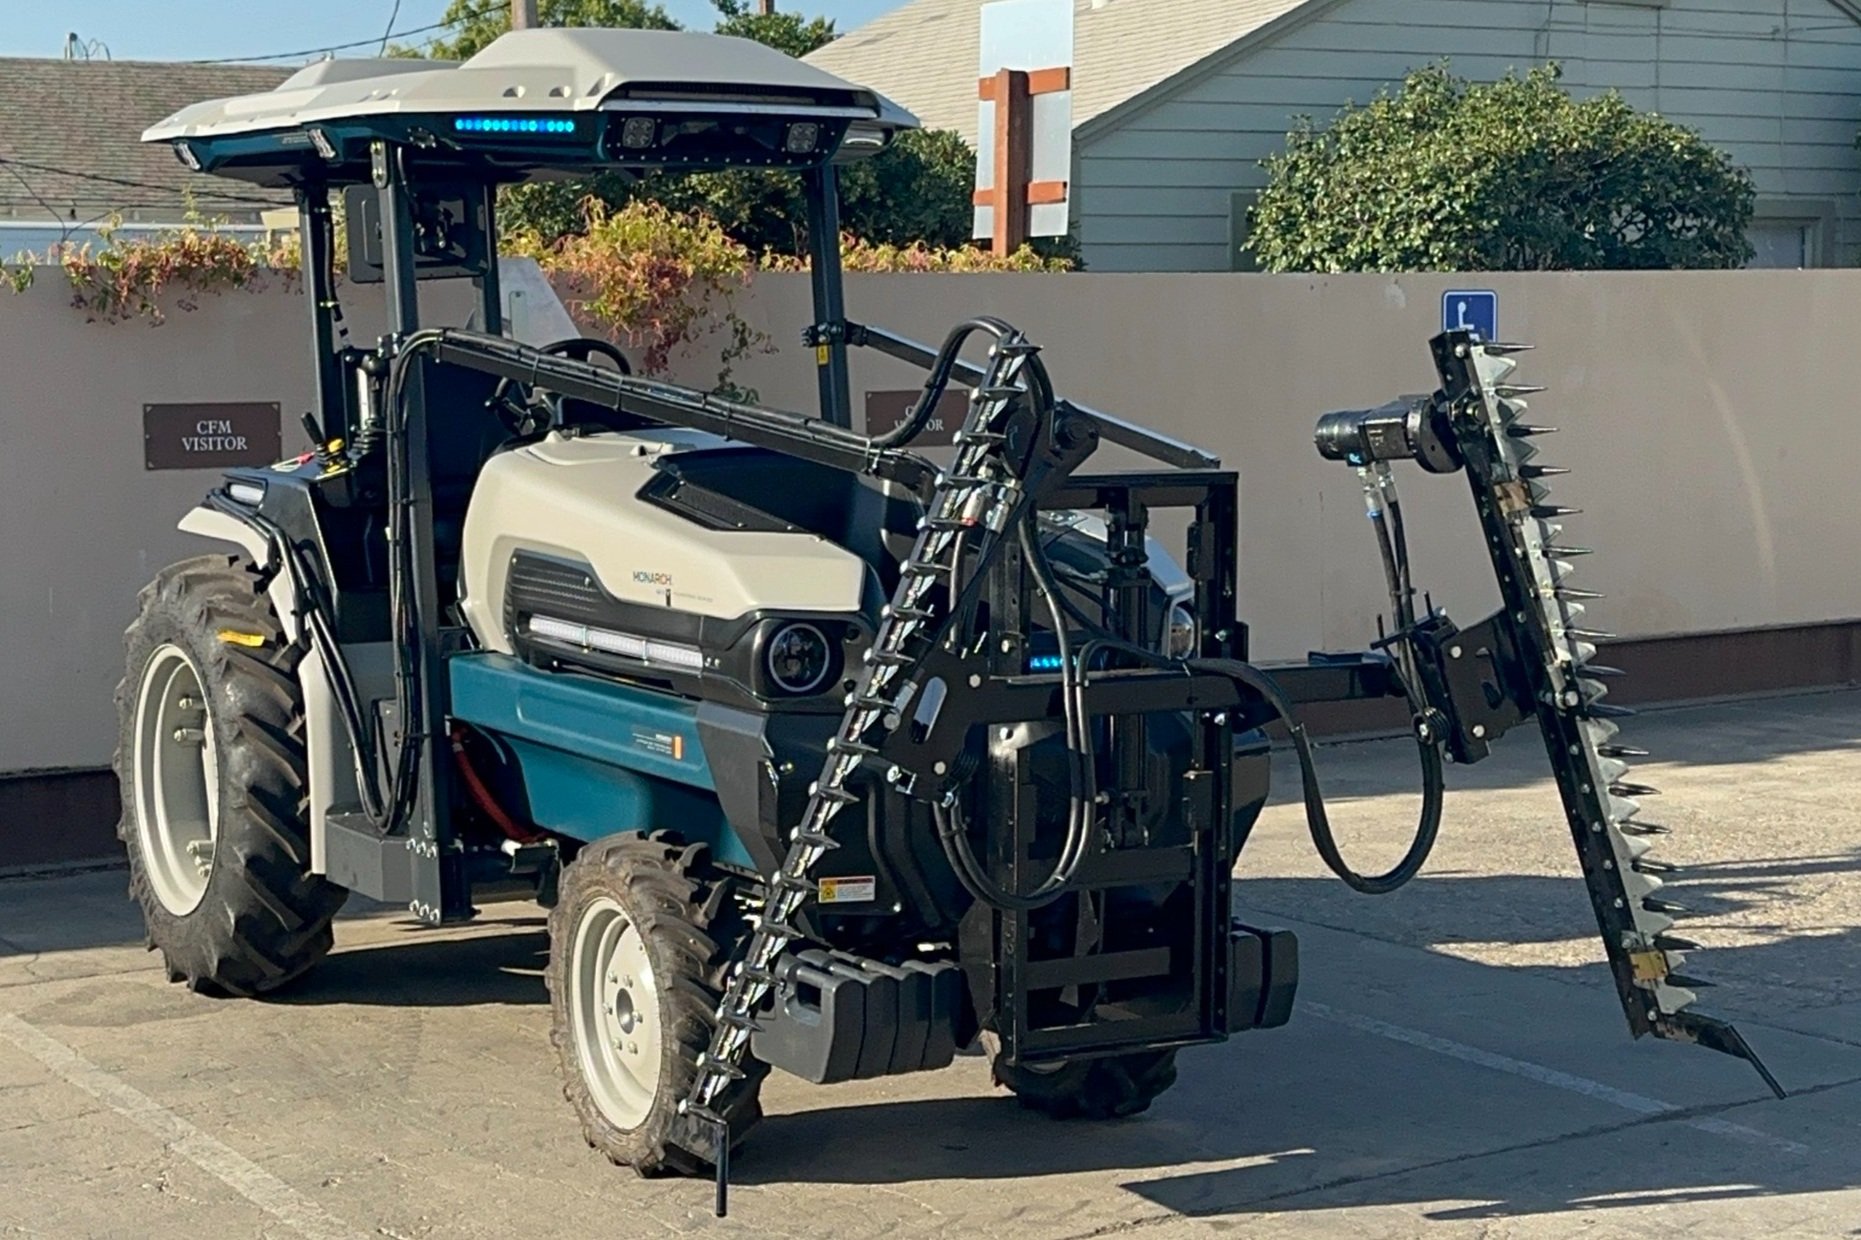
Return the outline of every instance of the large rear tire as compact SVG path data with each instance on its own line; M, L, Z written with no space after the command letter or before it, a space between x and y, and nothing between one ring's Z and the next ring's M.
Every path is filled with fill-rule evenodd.
M565 1096L580 1118L587 1142L613 1162L645 1175L702 1173L712 1164L711 1133L678 1113L716 1026L715 1014L729 961L729 944L742 927L725 880L711 867L708 848L662 833L649 837L622 834L588 844L564 870L549 924L551 949L546 975L551 998L553 1043L558 1052ZM733 1148L761 1117L759 1093L768 1066L746 1057L744 1073L715 1107L728 1119Z
M983 1034L984 1045L992 1055L992 1072L995 1082L1013 1092L1022 1106L1059 1118L1105 1120L1143 1113L1159 1095L1173 1086L1177 1078L1174 1050L1159 1050L1061 1062L1053 1065L1010 1065L1002 1058L999 1041L993 1033Z
M206 993L252 996L286 985L322 959L332 946L331 922L348 892L310 872L302 697L294 673L300 653L288 644L254 567L238 556L220 555L190 559L164 569L139 595L139 615L126 632L126 675L118 689L119 740L115 761L123 808L118 833L128 852L131 894L144 912L150 948L162 952L170 979Z

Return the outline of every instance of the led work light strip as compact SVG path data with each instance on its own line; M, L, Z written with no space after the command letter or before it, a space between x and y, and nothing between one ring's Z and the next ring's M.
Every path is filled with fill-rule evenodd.
M634 659L650 664L658 664L693 671L701 670L704 664L702 652L698 648L652 640L637 636L588 626L552 617L538 615L528 618L527 630L535 636L592 650Z
M549 134L570 134L576 131L573 119L556 118L467 116L455 118L453 124L455 131L473 133Z

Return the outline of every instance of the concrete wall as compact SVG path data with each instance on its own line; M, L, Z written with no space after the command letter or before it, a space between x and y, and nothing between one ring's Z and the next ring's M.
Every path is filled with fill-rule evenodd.
M173 527L219 477L219 470L145 470L141 407L145 403L247 401L280 403L284 450L290 454L308 446L297 420L312 400L308 323L301 294L276 282L264 291L199 298L194 312L171 310L165 322L90 323L69 305L70 291L60 271L47 268L24 295L0 289L0 654L0 772L108 764L114 744L113 690L121 674L122 632L132 617L137 590L165 563L214 550L213 545ZM506 293L522 290L523 315L542 340L560 338L570 327L546 284L529 263L507 275ZM384 327L378 290L350 285L343 292L350 330L356 342L372 342ZM431 322L464 322L470 291L461 281L425 285L422 299Z
M1588 512L1570 521L1570 539L1594 547L1583 582L1612 595L1592 611L1600 626L1638 637L1861 618L1861 495L1851 463L1861 454L1850 307L1861 301L1861 272L1479 277L1474 284L1499 289L1502 333L1539 343L1520 377L1552 386L1533 408L1562 430L1544 459L1576 468L1554 494ZM1317 459L1309 438L1316 414L1431 387L1425 340L1437 329L1444 277L1087 276L865 276L848 281L853 314L933 341L963 316L986 309L1021 324L1043 343L1059 387L1080 399L1210 446L1242 472L1242 607L1264 658L1363 645L1382 601L1378 565L1350 471ZM115 739L111 699L136 590L163 564L208 548L172 526L214 480L215 471L146 472L139 409L146 401L249 400L283 404L287 451L299 442L290 425L309 399L308 353L299 296L281 291L201 299L197 312L172 314L166 326L85 324L51 273L23 297L0 291L0 681L0 772L106 764ZM1492 598L1462 480L1405 473L1419 581L1467 621L1483 615ZM777 404L810 409L814 390L810 356L792 341L807 316L804 278L763 276L742 304L784 347L740 366L737 377ZM918 386L918 372L862 357L855 388ZM379 315L352 289L351 330L364 341L379 330ZM715 362L695 357L684 364L694 382L714 382Z
M1232 217L1265 182L1258 160L1281 149L1292 118L1303 113L1325 122L1347 101L1363 103L1410 70L1446 57L1459 75L1488 80L1550 60L1565 66L1565 84L1579 97L1619 88L1629 103L1695 128L1753 174L1759 195L1760 265L1852 266L1861 237L1861 166L1852 147L1861 118L1861 26L1850 7L1825 0L1665 0L1661 3L1595 3L1583 0L1344 0L1255 48L1190 74L1146 108L1081 127L1077 152L1080 237L1088 267L1102 271L1226 271L1234 261ZM1806 265L1789 255L1788 240L1807 227L1813 240Z
M850 314L934 342L958 319L982 310L1009 318L1041 343L1058 388L1082 401L1210 447L1241 474L1241 605L1262 657L1301 657L1309 648L1357 648L1371 636L1383 601L1380 570L1352 471L1317 458L1310 437L1316 415L1434 387L1425 341L1439 328L1442 290L1470 285L1499 291L1501 335L1537 343L1517 377L1551 389L1531 401L1534 418L1560 427L1540 459L1575 470L1554 482L1554 499L1587 510L1568 522L1568 540L1599 550L1583 562L1582 584L1609 593L1591 608L1599 628L1639 637L1861 618L1861 494L1851 464L1860 447L1850 309L1861 300L1861 271L1555 275L1282 277L1257 275L859 276L848 278ZM1402 469L1418 581L1463 620L1479 619L1495 600L1464 482ZM813 408L813 380L803 349L792 345L743 367L737 377L788 408ZM785 343L808 318L802 278L764 276L752 288L745 313ZM865 389L916 387L922 376L900 364L855 354L855 409ZM716 368L692 362L691 380L708 384Z

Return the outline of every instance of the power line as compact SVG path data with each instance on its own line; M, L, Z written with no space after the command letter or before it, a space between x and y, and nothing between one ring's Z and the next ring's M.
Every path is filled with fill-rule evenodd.
M0 155L0 165L13 170L14 177L20 181L41 205L57 214L17 170L24 169L44 173L67 176L83 180L173 195L184 198L196 196L193 191L179 187L132 180L37 163ZM218 202L235 202L274 208L285 204L285 200L214 191L197 196L209 197Z
M378 56L385 57L389 40L393 33L394 26L400 11L402 0L394 0L393 7L381 40Z
M321 54L375 45L385 42L380 36L334 45L330 45L281 53L209 59L189 62L199 64L232 64L315 57ZM400 32L402 37L450 29L484 17L501 10L504 6L494 2L480 9L465 13L456 18L414 28Z

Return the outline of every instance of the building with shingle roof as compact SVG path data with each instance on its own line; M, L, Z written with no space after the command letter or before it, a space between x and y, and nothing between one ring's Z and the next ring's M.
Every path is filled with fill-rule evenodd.
M1629 103L1690 126L1751 171L1759 190L1754 266L1850 266L1861 251L1861 161L1854 150L1861 121L1861 3L1856 0L1075 0L1071 216L1087 267L1104 271L1197 271L1247 269L1246 212L1266 179L1259 160L1278 151L1298 115L1327 120L1347 102L1365 103L1415 68L1445 59L1458 75L1489 81L1551 60L1563 65L1565 85L1581 96L1618 88ZM807 56L812 63L886 94L930 125L976 138L980 0L912 0Z
M24 248L41 249L67 231L82 239L115 215L129 225L164 226L182 222L190 210L237 225L257 226L261 211L292 205L289 194L259 190L188 171L166 145L144 145L139 138L144 129L185 106L204 99L271 90L293 72L290 68L206 63L0 58L0 259Z

